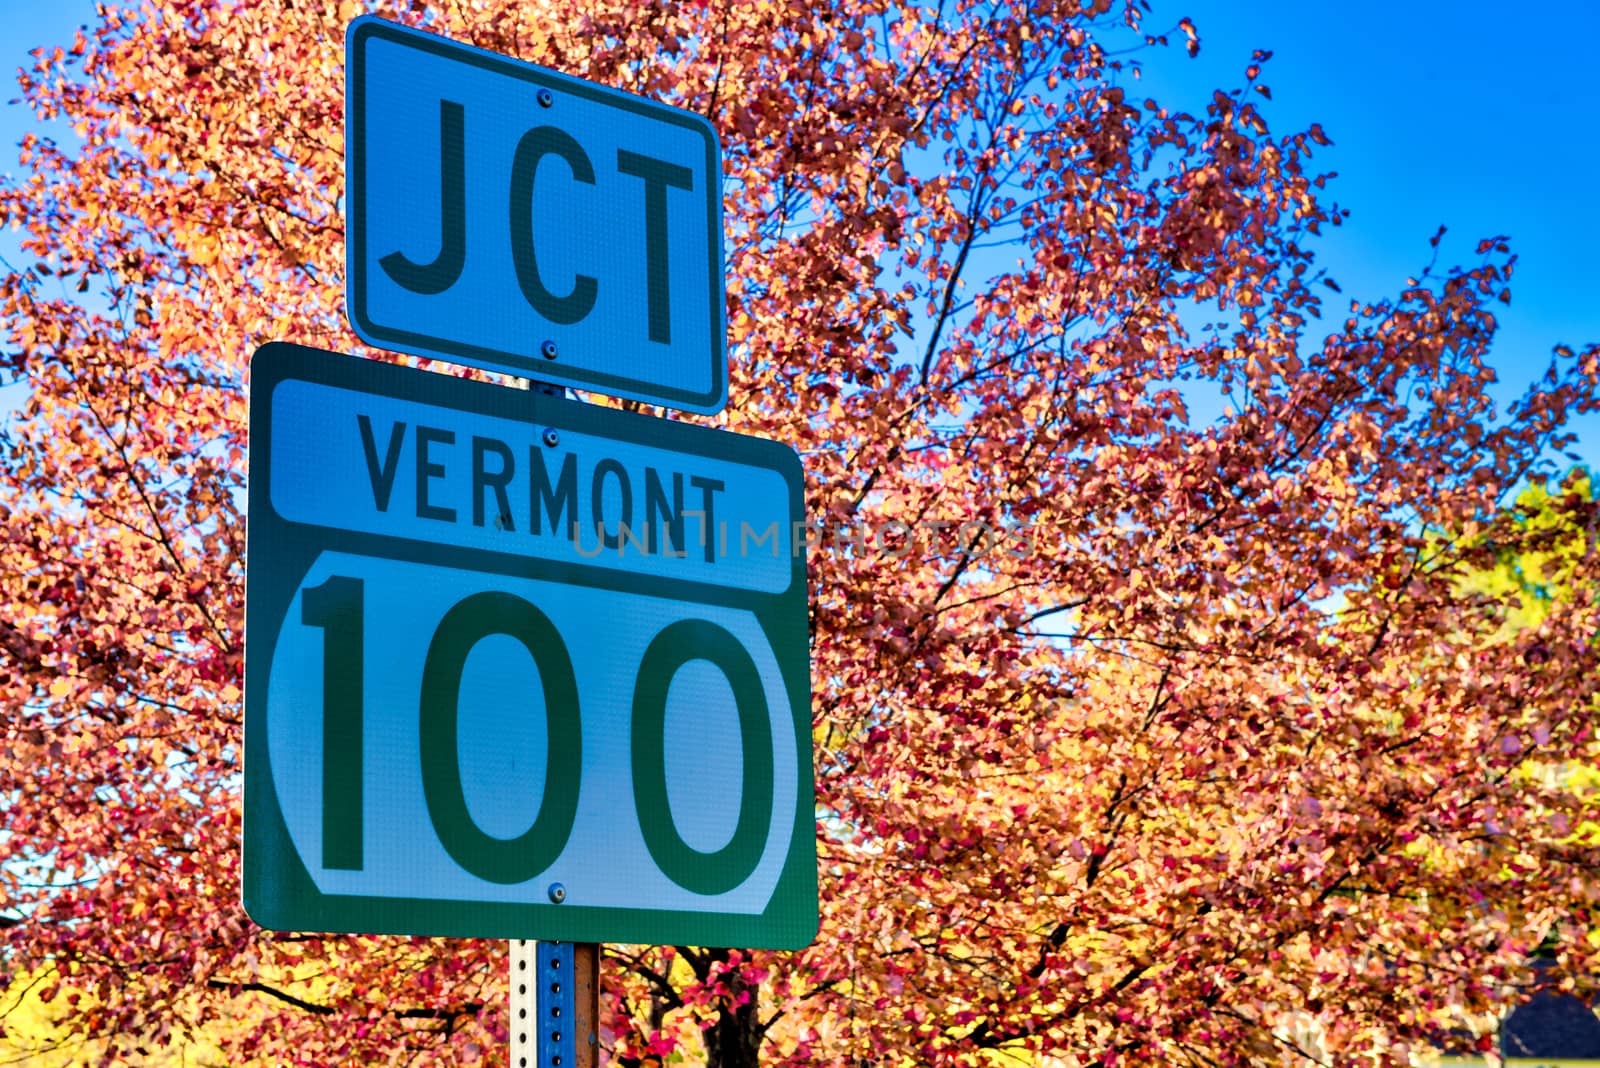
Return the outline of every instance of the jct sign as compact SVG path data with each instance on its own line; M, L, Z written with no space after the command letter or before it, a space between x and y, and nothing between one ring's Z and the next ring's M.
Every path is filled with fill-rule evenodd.
M367 16L351 23L347 43L348 301L354 329L370 343L701 412L717 412L726 397L719 148L713 129L698 115Z
M793 543L803 497L795 454L771 442L288 345L265 345L252 362L246 708L245 906L262 926L283 929L789 948L807 944L817 925L804 557Z

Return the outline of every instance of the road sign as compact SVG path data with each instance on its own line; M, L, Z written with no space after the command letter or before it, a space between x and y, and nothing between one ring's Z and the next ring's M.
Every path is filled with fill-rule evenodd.
M727 394L719 143L711 126L699 115L365 15L351 22L347 36L347 303L354 330L371 344L699 412L720 411Z
M817 930L816 873L801 469L793 450L765 440L284 344L266 344L251 362L243 898L253 920L275 929L789 948L806 944Z

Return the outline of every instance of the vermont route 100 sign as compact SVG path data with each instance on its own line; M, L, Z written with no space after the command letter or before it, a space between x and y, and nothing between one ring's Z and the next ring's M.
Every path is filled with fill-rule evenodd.
M780 948L801 947L816 934L817 913L801 467L791 449L763 440L285 344L266 344L251 362L243 901L253 920L274 929Z

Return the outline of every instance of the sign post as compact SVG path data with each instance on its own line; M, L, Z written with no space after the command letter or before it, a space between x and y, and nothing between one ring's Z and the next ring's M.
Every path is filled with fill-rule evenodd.
M582 1068L596 1068L599 1060L598 1006L600 945L593 943L558 943L512 940L510 957L511 1015L511 1063L515 1068L575 1066Z
M245 909L269 929L797 949L815 936L817 913L802 476L795 453L775 442L274 342L252 359L243 876Z
M268 929L500 938L511 942L513 1064L596 1065L600 941L796 949L814 938L818 922L802 476L795 452L777 443L563 400L564 386L713 415L727 400L719 144L703 117L366 15L347 32L347 306L354 329L366 342L551 384L524 392L280 343L262 346L251 361L243 896L250 917Z

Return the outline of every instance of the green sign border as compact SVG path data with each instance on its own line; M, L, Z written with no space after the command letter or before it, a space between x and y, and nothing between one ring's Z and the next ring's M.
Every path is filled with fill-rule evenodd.
M728 385L725 310L726 295L722 246L721 159L718 137L710 123L698 114L394 23L368 14L349 23L346 42L347 314L357 335L374 346L424 354L491 370L529 376L614 395L712 415L725 407ZM375 37L494 73L690 130L704 137L709 262L711 390L703 393L659 383L594 371L521 353L489 348L377 323L367 314L365 43Z
M779 473L787 484L792 522L804 515L803 473L796 453L777 442L319 350L275 341L259 348L251 359L249 493L247 539L245 767L242 883L244 908L258 925L280 930L794 949L810 944L818 929L817 878L806 569L803 552L792 556L791 582L783 594L768 594L614 570L287 521L271 505L271 396L279 382L298 380L438 407L758 467ZM278 635L297 589L319 554L329 551L390 558L752 611L772 645L793 715L799 779L790 848L771 901L761 915L586 906L576 903L512 903L324 894L316 888L289 835L273 784L267 742L267 686Z

